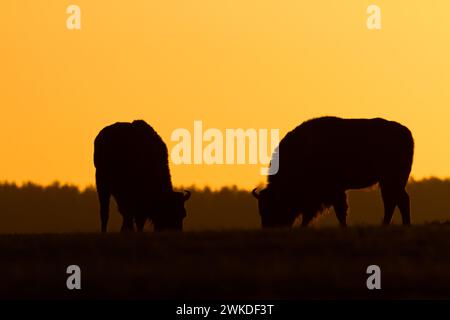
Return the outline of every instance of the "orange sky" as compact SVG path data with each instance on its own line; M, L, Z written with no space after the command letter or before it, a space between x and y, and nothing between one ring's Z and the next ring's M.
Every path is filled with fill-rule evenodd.
M450 177L450 20L447 16L450 6L447 0L425 1L339 1L259 0L83 1L18 0L2 3L0 13L0 151L0 180L23 182L29 180L46 184L56 180L84 185L94 184L93 140L100 129L113 122L144 119L158 131L171 149L176 143L169 141L172 130L179 128L193 129L193 120L202 120L205 128L279 128L281 136L308 118L324 115L351 117L383 117L403 123L412 129L416 142L416 154L413 170L414 178L431 176ZM260 165L171 165L174 185L207 184L215 187L233 184L248 188L263 180L259 173ZM66 28L66 7L74 2L82 9L82 30L72 32ZM370 31L366 28L367 6L373 2L382 9L382 31Z

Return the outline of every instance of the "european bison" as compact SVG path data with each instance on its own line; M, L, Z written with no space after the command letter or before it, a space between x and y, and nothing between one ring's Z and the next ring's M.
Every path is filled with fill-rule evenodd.
M414 143L410 130L398 123L379 118L373 119L343 119L335 117L323 117L306 121L285 136L279 144L279 170L275 175L269 176L267 187L259 193L254 188L253 195L258 199L259 210L263 227L276 227L291 226L298 216L302 214L302 226L306 226L320 212L326 208L333 206L340 224L346 226L347 205L346 190L364 188L379 183L385 210L383 224L389 225L396 205L400 209L404 226L410 224L410 207L409 196L405 190L412 166Z
M168 154L166 145L152 127L142 120L137 120L131 123L116 123L101 130L94 142L94 162L96 169L96 179L97 191L100 204L101 231L106 233L109 214L109 202L111 194L115 199L120 212L123 217L122 231L133 231L135 222L138 230L141 232L147 219L152 220L155 230L170 229L182 230L182 221L186 215L184 203L190 196L189 192L182 193L173 191L168 163Z

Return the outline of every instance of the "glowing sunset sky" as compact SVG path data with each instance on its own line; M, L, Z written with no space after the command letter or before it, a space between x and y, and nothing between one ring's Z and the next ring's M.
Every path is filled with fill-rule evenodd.
M94 183L93 140L100 129L114 122L144 119L158 131L170 149L176 144L170 141L171 132L179 127L193 130L193 120L202 120L204 128L279 128L281 136L308 118L326 115L349 117L382 117L403 123L411 129L417 143L412 175L416 178L432 176L450 177L450 34L450 1L355 1L243 0L101 1L34 1L2 1L0 13L0 151L0 180L23 182L29 180L45 184L58 180L86 186ZM264 180L259 174L260 165L171 165L174 185L207 184L216 186L236 184L248 188ZM382 31L371 31L366 28L367 6L373 2L382 9ZM71 31L66 28L66 7L72 3L80 5L82 14L82 29Z

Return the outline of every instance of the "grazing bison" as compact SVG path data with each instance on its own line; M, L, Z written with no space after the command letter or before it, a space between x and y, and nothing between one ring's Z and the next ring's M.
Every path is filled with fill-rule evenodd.
M278 147L279 157L279 171L268 178L267 188L258 193L255 188L252 193L257 199L263 227L274 227L291 226L298 216L302 214L302 226L306 226L323 209L333 206L340 224L346 226L347 205L346 190L364 188L379 183L385 210L383 224L389 225L396 205L400 209L404 226L410 224L410 207L409 196L405 190L411 169L413 157L414 142L410 130L398 123L379 118L373 119L343 119L335 117L322 117L305 122L286 135L281 141Z
M186 215L184 203L190 196L189 192L184 193L173 191L169 169L167 148L165 144L152 127L142 120L137 120L131 123L116 123L101 130L94 142L94 162L96 169L96 179L97 191L100 204L101 231L106 232L109 215L109 205L110 195L115 198L120 212L123 217L122 231L133 231L135 222L138 230L141 232L147 219L152 220L155 230L170 229L182 230L182 221Z

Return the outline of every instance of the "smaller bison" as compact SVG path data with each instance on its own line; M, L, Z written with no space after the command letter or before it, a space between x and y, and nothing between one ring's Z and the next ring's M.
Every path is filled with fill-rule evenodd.
M137 120L131 123L116 123L101 130L95 140L94 147L94 162L96 169L96 179L97 191L100 205L101 231L106 233L109 214L109 206L110 196L114 197L123 218L122 231L134 231L134 223L141 232L148 218L153 222L155 230L171 229L178 230L182 229L183 220L186 215L184 204L191 194L187 191L183 192L174 192L172 185L168 162L168 154L166 145L152 127L142 120Z
M379 118L373 119L343 119L335 117L322 117L305 122L290 132L281 140L277 151L279 155L279 170L275 175L269 176L267 188L258 193L255 188L252 193L257 199L263 227L282 227L291 226L299 215L302 215L302 226L307 226L315 216L326 208L333 206L340 224L346 227L347 206L346 190L365 188L378 183L380 187L385 210L383 224L390 224L395 207L399 207L404 225L410 224L410 199L405 189L412 166L414 143L410 130L398 123Z

